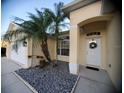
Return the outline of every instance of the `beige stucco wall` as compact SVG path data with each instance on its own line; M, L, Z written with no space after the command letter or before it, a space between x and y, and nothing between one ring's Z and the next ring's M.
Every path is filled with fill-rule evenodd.
M31 50L32 52L32 66L33 66L39 65L39 61L41 59L36 57L38 56L43 56L44 57L41 47L39 41L37 44L36 41L33 41L34 45L31 46L33 46Z
M5 41L1 40L0 43L1 41L1 47L2 47L6 48L8 43Z
M69 56L58 55L57 58L58 56L58 60L62 61L69 62Z
M108 70L109 75L111 78L113 82L116 87L116 88L120 89L121 87L121 81L122 83L121 78L122 60L122 56L121 51L122 51L121 47L122 45L121 41L122 43L121 37L122 39L121 35L122 31L121 33L121 15L120 17L119 13L115 13L114 16L108 26L107 37L107 49L108 47L107 52L108 56L107 61L108 59L108 65L111 64L111 67L108 66L107 72Z
M89 5L83 7L74 11L70 12L70 16L71 26L75 25L85 20L93 17L98 16L101 14L101 1L100 1L93 3Z
M87 19L94 17L99 16L101 11L101 1L96 2L89 5L76 10L71 12L70 15L71 28L70 29L70 53L69 62L73 64L76 64L77 62L82 63L79 57L80 55L79 51L80 51L79 45L80 41L80 33L79 29L78 24ZM76 71L75 73L77 73ZM88 12L89 11L91 12ZM84 62L84 59L83 60Z
M27 48L28 46L28 53L27 57L30 56L32 56L32 39L28 39ZM33 58L28 58L28 67L32 67L31 66L33 62Z
M9 42L7 42L6 54L7 58L11 58L11 43ZM16 27L14 23L10 23L8 28L8 32L9 31L16 29Z
M17 29L18 26L12 22L9 24L8 31L12 31Z
M10 47L9 42L8 42L1 40L1 49L2 47L6 48L6 57L9 58L10 58Z
M56 59L56 40L51 38L49 38L48 41L48 47L50 54L52 60Z
M34 66L35 66L39 64L40 58L37 58L37 56L43 56L45 58L43 53L42 50L41 45L40 47L41 44L40 43L36 43L36 41L32 41L32 38L29 42L28 47L28 55L31 55L32 57L33 58L28 58L29 65L33 64L31 65ZM55 51L56 47L56 44L55 39L51 38L48 38L48 47L50 55L50 56L52 60L56 58L56 51L55 53L56 49ZM32 48L33 43L32 45L32 42L35 42L35 44ZM32 63L31 64L31 62L32 62Z
M77 63L79 64L86 65L86 38L85 33L80 32L85 29L83 29L78 28L80 27L82 22L87 23L89 23L85 21L88 20L92 18L96 18L101 16L105 16L103 17L105 18L101 17L103 21L104 20L105 20L109 23L106 23L106 27L101 29L95 28L100 26L100 24L93 25L89 25L90 31L99 31L102 33L100 37L101 37L102 41L101 49L102 53L102 63L100 67L103 69L107 70L108 73L112 81L116 88L121 88L121 67L122 63L121 50L121 17L118 13L114 14L114 17L110 20L112 13L108 14L109 15L105 14L102 15L103 10L101 9L102 7L102 3L101 1L97 1L97 2L91 4L78 9L70 12L70 20L71 24L70 33L70 50L69 63L70 61L69 68L71 73L76 74L77 74L79 70ZM97 21L94 19L93 19L93 21ZM109 11L109 8L105 8L108 9ZM111 65L111 67L108 66ZM103 6L106 7L108 6ZM107 17L107 21L106 19ZM83 25L85 25L84 23Z
M59 37L68 36L69 36L69 33L71 32L66 32L61 34L60 33Z

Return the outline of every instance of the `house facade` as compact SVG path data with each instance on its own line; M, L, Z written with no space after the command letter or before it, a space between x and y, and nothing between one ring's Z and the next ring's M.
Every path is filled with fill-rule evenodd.
M27 39L23 42L20 42L17 46L16 44L16 40L17 39L13 38L10 44L8 41L7 47L7 51L6 53L7 57L13 60L23 67L24 68L30 68L28 67L39 65L39 63L41 59L40 57L41 57L45 58L40 45L41 45L40 43L35 45L34 44L35 41L31 39ZM69 62L69 31L64 31L64 33L63 31L59 37L58 49L57 54L57 59L62 61ZM56 59L56 41L54 37L52 36L48 36L48 47L51 59L54 60ZM8 30L8 31L12 31L17 29L19 27L16 24L12 23L10 23ZM18 37L19 39L19 36Z
M121 38L121 15L119 11L115 8L109 0L76 0L71 3L68 4L63 7L63 11L69 16L70 20L71 28L70 26L70 31L64 32L59 36L59 42L57 54L57 59L62 61L69 62L69 67L70 73L74 74L78 74L79 72L79 65L88 66L100 69L103 69L108 72L109 75L113 83L118 90L121 89L121 84L122 80L121 73L122 60L121 49L122 51L121 45L122 47ZM26 46L22 43L19 48L17 52L11 48L14 46L14 40L12 44L8 44L7 49L7 57L12 59L16 61L24 67L27 68L31 66L35 66L39 64L40 59L36 56L43 56L43 54L40 46L33 46L33 40L26 40ZM56 41L53 37L49 37L48 40L48 46L50 54L52 60L56 59ZM14 29L14 24L10 24L8 31L9 30Z
M26 47L22 44L24 43L19 44L19 48L18 45L17 47L14 37L10 43L9 41L7 45L6 54L7 58L11 59L18 63L20 65L25 68L27 67L28 60L27 55L28 57L28 47ZM15 25L12 21L9 25L8 30L8 32L14 30L15 30L19 27L16 25Z
M70 73L77 74L78 74L79 70L79 65L89 66L97 68L106 70L108 73L113 83L117 89L121 89L121 70L122 66L121 43L121 15L120 13L112 3L110 0L76 0L71 3L66 5L63 7L63 11L68 15L69 15L71 27L70 30L69 38L70 36L70 44L69 63Z

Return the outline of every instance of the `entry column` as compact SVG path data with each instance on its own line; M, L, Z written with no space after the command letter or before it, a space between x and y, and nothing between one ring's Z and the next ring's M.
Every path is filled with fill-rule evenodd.
M76 25L72 25L70 31L70 50L69 63L69 67L70 73L74 74L78 74L79 68L78 61L79 57L78 59L79 55L79 39L80 35L78 26Z

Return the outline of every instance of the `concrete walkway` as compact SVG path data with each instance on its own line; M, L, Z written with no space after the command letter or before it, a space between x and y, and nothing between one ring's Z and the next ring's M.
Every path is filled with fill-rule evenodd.
M15 62L11 60L6 58L7 57L3 57L2 59L1 57L1 93L32 93L32 91L21 81L13 74L14 71L21 68L20 66L15 63Z
M80 74L79 72L80 77L78 81L75 90L74 88L74 93L116 93L115 89L106 71L103 70L97 71L92 70L84 68L82 65L80 68ZM32 91L21 81L13 74L14 71L21 68L19 65L18 65L13 61L4 57L5 58L1 58L1 85L2 89L1 93L32 93Z
M81 68L80 66L80 74L79 72L80 77L78 81L77 85L74 91L74 93L116 93L115 89L106 71L102 70L98 71L90 70L91 69L86 69L86 68L82 66Z

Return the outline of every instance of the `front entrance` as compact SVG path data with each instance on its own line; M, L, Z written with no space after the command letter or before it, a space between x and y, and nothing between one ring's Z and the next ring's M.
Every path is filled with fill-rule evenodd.
M87 47L86 51L87 53L86 57L87 63L87 65L95 66L99 67L101 64L101 38L95 38L97 37L94 38L93 36L92 38L88 38L86 44L87 42L87 46L85 47Z

